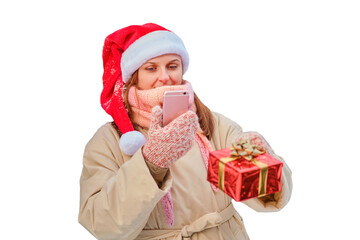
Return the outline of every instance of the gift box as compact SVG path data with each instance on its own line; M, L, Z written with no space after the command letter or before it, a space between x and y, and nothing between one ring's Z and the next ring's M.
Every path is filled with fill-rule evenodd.
M282 169L283 163L271 155L262 150L259 152L253 144L250 148L249 143L245 143L246 148L240 146L240 152L239 149L239 145L231 148L210 152L208 170L207 180L231 197L236 201L241 201L256 197L260 197L277 192L281 190L281 185Z

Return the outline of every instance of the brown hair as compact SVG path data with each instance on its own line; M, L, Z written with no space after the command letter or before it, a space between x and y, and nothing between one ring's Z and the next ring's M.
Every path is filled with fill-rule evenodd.
M197 112L196 113L198 117L200 126L202 130L203 130L206 137L210 140L213 133L214 127L214 119L212 113L209 108L204 105L194 92L194 101L196 108ZM134 123L133 120L133 113L130 106L128 101L128 97L129 89L133 86L137 85L138 81L138 71L136 71L124 86L123 99L124 97L124 104L127 110L130 120L132 123L135 129L139 128L139 126ZM121 137L121 133L114 122L112 124L120 135Z

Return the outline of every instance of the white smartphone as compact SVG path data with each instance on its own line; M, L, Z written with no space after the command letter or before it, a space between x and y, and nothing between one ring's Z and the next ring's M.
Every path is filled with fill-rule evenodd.
M181 91L168 91L164 93L163 102L163 127L165 126L177 117L186 112L189 110L189 92L183 90Z

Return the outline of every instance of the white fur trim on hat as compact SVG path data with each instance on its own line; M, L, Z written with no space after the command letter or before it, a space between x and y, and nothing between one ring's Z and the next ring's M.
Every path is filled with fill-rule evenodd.
M147 34L138 39L127 48L122 55L121 62L122 77L124 84L131 78L132 74L148 60L158 56L171 53L180 55L182 59L183 68L184 74L188 68L189 62L189 57L186 49L181 39L174 33L169 31L163 30L159 30Z
M120 137L120 139L119 143L121 151L126 154L131 156L135 154L135 152L139 149L145 144L146 140L145 136L141 133L138 131L131 131L124 134Z

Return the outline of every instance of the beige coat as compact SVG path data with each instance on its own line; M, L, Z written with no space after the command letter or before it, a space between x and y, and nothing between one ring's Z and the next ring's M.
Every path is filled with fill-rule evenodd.
M86 146L83 162L83 169L80 181L81 188L79 222L98 239L126 240L139 239L173 239L212 240L218 239L231 240L248 238L242 219L233 207L231 198L221 191L215 193L206 179L207 173L199 148L196 142L190 151L184 156L171 165L161 184L157 184L139 149L131 158L121 152L118 144L119 138L118 134L111 124L107 123L100 128ZM284 162L282 181L282 191L276 194L273 198L253 199L242 202L257 211L276 211L284 207L290 198L292 188L291 171ZM217 150L229 147L242 130L236 123L215 112L215 127L213 137L211 141L212 147ZM164 196L170 188L174 206L174 224L171 228L166 224L160 199ZM142 132L146 135L146 129Z

